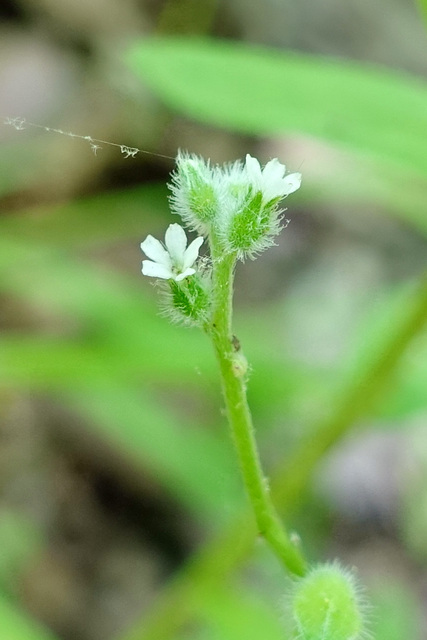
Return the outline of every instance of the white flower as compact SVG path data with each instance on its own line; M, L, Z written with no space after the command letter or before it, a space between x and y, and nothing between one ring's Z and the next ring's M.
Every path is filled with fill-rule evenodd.
M258 160L247 153L245 167L246 173L253 187L257 192L261 191L263 195L263 201L266 203L278 197L284 197L296 191L300 186L302 177L300 173L295 173L285 176L286 166L280 163L277 158L270 160L265 166L262 171Z
M199 237L192 241L187 249L187 238L184 229L178 224L170 224L165 235L165 248L161 242L150 235L141 243L141 250L151 259L142 261L142 273L147 276L180 281L196 272L192 266L197 259L200 246L203 242L203 238Z

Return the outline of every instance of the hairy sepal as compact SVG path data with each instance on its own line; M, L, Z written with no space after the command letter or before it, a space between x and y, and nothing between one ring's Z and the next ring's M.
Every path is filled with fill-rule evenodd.
M164 313L169 316L173 322L190 326L197 326L201 328L205 328L210 319L211 299L209 280L200 274L196 274L178 282L171 280L168 281L168 291L164 294L163 307Z

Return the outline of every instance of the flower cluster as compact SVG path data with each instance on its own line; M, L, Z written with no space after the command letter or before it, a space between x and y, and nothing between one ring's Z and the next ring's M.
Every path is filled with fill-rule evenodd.
M279 202L298 189L301 183L301 173L286 174L286 167L276 159L270 160L262 170L258 160L247 154L245 163L238 161L224 167L211 167L209 163L196 156L179 153L177 160L177 167L172 177L171 192L171 210L182 217L183 221L192 229L204 234L211 231L220 236L225 253L235 253L238 258L242 259L247 255L252 257L272 244L272 240L281 229Z
M140 245L147 258L142 263L142 274L168 281L173 307L186 322L204 323L209 311L209 285L208 270L195 269L204 234L209 237L211 246L215 243L216 257L230 255L234 260L252 257L269 246L282 227L280 201L298 189L301 183L301 173L286 174L286 167L276 159L270 160L262 170L259 161L248 154L244 163L237 161L223 167L215 166L194 155L179 152L177 159L177 166L172 175L170 204L172 212L178 214L188 228L201 234L188 245L185 230L178 224L171 224L166 231L164 244L150 235Z

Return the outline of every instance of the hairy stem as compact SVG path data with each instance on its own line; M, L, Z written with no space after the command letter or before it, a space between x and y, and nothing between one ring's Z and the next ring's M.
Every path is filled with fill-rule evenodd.
M336 396L335 409L329 418L320 420L301 443L287 464L280 464L272 484L272 492L276 501L286 513L295 508L306 488L314 467L324 453L334 446L360 417L367 414L382 396L389 380L401 358L410 344L427 327L427 273L421 276L417 289L409 295L405 305L406 316L387 339L386 343L374 352L372 360L358 381L351 382ZM205 583L220 583L247 558L253 548L254 529L253 522L242 514L218 537L208 543L196 553L166 588L147 618L137 624L122 640L167 640L175 636L178 628L191 618L197 616L198 606L194 604L193 594Z
M222 254L213 237L211 244L213 267L213 288L214 306L211 335L220 367L222 387L226 404L228 419L231 427L245 485L253 510L259 534L265 538L289 572L298 575L304 575L306 568L306 562L298 546L292 542L278 515L271 499L267 480L263 473L256 443L251 413L247 401L244 369L241 364L245 361L238 344L232 335L232 300L234 268L237 256L230 254Z

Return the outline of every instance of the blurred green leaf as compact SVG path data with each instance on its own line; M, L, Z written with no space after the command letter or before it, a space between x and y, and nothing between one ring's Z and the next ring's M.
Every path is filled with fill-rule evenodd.
M280 620L281 616L273 602L270 607L260 598L238 587L231 588L225 583L219 585L206 587L202 586L193 597L195 597L197 604L196 608L200 617L204 617L209 626L217 631L217 637L229 640L286 640L285 632Z
M380 409L379 413L380 417L384 417L389 419L388 424L390 424L390 419L396 421L397 425L402 425L402 419L418 414L427 413L427 397L426 393L427 383L427 348L426 341L419 339L413 346L405 356L397 368L394 378L393 393L388 394L387 400Z
M415 596L404 583L380 584L370 590L369 594L373 608L371 629L374 640L396 640L409 639L414 640L421 637L419 630L422 623L421 618L421 612L417 603Z
M37 622L33 620L23 611L16 607L4 597L0 595L0 637L5 640L54 640L55 636L51 632L44 628Z
M427 26L427 0L416 0L418 1L418 5L423 16L426 24Z
M74 247L81 248L95 248L106 243L131 238L137 247L147 228L165 225L168 212L167 189L163 183L159 185L152 185L99 194L62 205L35 207L27 211L20 211L19 215L3 216L0 221L1 235L5 234L21 242L25 240L38 241L45 245L56 244L65 249Z
M361 151L388 162L394 162L425 175L427 164L424 139L427 128L427 85L420 79L377 67L294 53L286 53L227 42L170 38L146 40L135 45L126 55L127 64L171 107L197 120L249 134L270 135L281 133L296 133L313 135Z
M384 290L377 292L375 304L368 310L354 335L352 352L346 363L347 372L346 376L352 375L356 380L372 358L372 353L381 352L397 327L403 324L408 313L408 309L413 305L414 287L414 282L409 281L400 286L388 291ZM427 379L427 332L421 330L418 336L401 357L388 381L384 401L379 404L374 415L384 420L384 425L388 428L394 424L399 427L405 426L401 419L423 410L427 409L426 385Z

